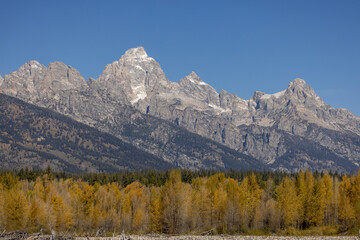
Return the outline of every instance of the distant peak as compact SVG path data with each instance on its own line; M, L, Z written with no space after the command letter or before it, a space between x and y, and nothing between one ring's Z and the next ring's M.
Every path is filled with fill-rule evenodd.
M132 48L128 50L125 52L125 56L129 57L144 58L148 57L148 56L144 48L140 46L136 48Z
M34 65L41 66L41 65L38 61L34 60L32 60L27 63L27 64L31 66Z
M324 103L320 97L316 94L313 88L302 79L298 78L297 78L290 82L288 87L285 92L288 97L295 98L300 101L303 102L308 101L308 99L312 99L319 103L317 104L323 105Z
M203 82L199 76L198 76L193 70L190 74L185 77L187 79L193 82L193 81L198 82Z
M185 79L189 81L194 84L203 85L208 85L204 82L203 82L201 78L193 71L191 73L184 78Z
M288 89L295 89L293 88L305 90L311 90L309 91L314 90L305 82L306 81L300 78L297 78L295 79L291 82L289 84Z
M193 71L187 76L194 78L201 78Z
M300 78L295 78L297 79L294 79L292 83L298 85L305 85L306 84L305 80L304 80Z
M46 67L44 66L37 61L36 60L32 60L28 62L23 65L24 67L25 65L27 69L29 67L32 68L39 68Z
M33 72L47 68L41 64L37 61L36 60L32 60L24 64L20 67L18 71L29 71L31 75L32 71Z

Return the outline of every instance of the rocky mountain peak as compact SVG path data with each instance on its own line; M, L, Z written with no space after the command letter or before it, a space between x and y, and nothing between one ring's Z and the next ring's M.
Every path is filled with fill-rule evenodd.
M74 68L70 66L68 66L62 62L54 62L49 64L47 73L45 79L46 77L47 82L53 86L54 90L54 91L61 90L72 89L84 87L87 85L85 80L81 74Z
M186 94L190 97L191 97L202 102L209 104L213 104L217 106L221 105L220 104L219 95L215 89L206 83L202 81L202 80L194 71L187 76L183 78L185 79L180 79L178 83Z
M187 76L185 77L191 79L202 82L201 78L193 71Z
M294 103L299 103L304 104L308 107L313 107L317 106L324 105L324 103L321 98L317 95L312 87L306 83L303 79L297 78L294 81L290 82L288 87L285 91L285 95L286 99L290 100Z
M293 84L298 85L306 85L307 84L304 79L299 78L295 78L292 82Z
M123 56L123 57L130 58L148 58L148 56L144 48L140 46L136 48L132 48L128 50L127 50Z
M206 85L212 88L211 86L204 82L202 80L193 70L191 73L179 81L179 83L182 82L184 82L184 79L187 83L190 82L192 84L202 85L204 86Z
M58 61L50 63L49 62L48 68L51 69L67 69L67 65L62 62Z
M149 96L149 94L156 94L160 92L166 92L166 90L170 84L160 66L153 58L149 57L143 47L138 47L127 50L120 60L107 65L105 69L95 83L93 87L106 89L119 99L119 101L133 105L137 104Z
M26 63L21 66L20 67L14 74L25 76L33 76L38 72L40 72L46 70L46 67L35 60L32 60Z
M293 92L297 91L301 91L310 93L314 92L313 88L305 82L305 80L299 78L295 78L292 82L289 83L287 90L289 90Z
M27 100L35 98L35 95L37 95L37 87L44 77L46 73L46 67L42 65L38 62L34 60L26 63L20 66L18 70L7 75L6 74L1 84L2 92L9 95L20 97Z
M177 82L168 81L159 64L152 58L148 56L143 47L129 49L119 60L107 65L98 80L90 79L86 82L77 70L60 62L51 63L48 68L35 61L31 61L23 65L15 72L0 78L0 89L5 94L13 96L34 104L52 109L117 136L151 153L155 153L172 162L175 156L180 156L179 152L191 145L188 141L188 135L183 135L181 141L187 144L175 149L169 149L178 144L171 144L175 131L158 125L169 121L178 125L192 132L216 141L238 151L248 154L275 169L293 170L297 168L319 169L323 166L335 166L334 170L344 168L335 161L349 159L359 167L360 151L359 137L360 120L344 109L335 109L325 104L312 88L303 80L298 78L292 81L284 91L271 94L256 92L248 101L223 90L219 93L193 72ZM178 159L187 164L193 155L183 155ZM200 160L215 158L190 150L198 155L204 156ZM163 146L169 153L163 153ZM160 145L153 141L159 141ZM140 114L137 110L145 114Z

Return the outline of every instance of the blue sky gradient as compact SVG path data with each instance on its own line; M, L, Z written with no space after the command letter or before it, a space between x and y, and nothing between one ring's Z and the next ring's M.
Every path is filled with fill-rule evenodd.
M126 50L133 47L143 46L149 55L159 62L169 80L176 81L194 71L205 81L220 91L222 89L246 99L250 98L256 90L268 93L274 93L285 89L290 81L297 77L305 79L326 102L335 107L347 108L360 117L360 1L356 0L333 1L329 0L295 1L284 0L214 1L188 0L140 1L36 1L18 1L2 0L0 4L0 74L3 76L15 70L24 63L34 59L45 65L55 61L61 61L76 68L86 79L90 77L97 78L107 64L119 59Z

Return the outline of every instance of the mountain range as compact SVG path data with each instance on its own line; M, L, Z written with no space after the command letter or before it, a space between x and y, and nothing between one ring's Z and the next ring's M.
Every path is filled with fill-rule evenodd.
M32 110L39 109L57 112L71 121L76 121L100 134L106 134L140 151L144 154L149 154L153 160L157 159L165 167L177 167L193 169L211 168L224 169L260 169L284 171L297 171L301 169L353 172L360 166L360 118L345 109L336 109L326 104L304 80L298 78L289 83L286 89L274 94L256 92L248 101L223 90L218 93L215 89L206 83L194 72L176 82L169 81L158 63L145 52L144 48L138 47L129 50L117 61L107 65L97 80L91 78L86 81L77 70L60 62L49 63L48 68L36 61L31 61L23 65L16 71L0 78L0 89L3 98L10 96L20 99ZM144 168L155 168L154 162L148 164L142 159L138 159ZM119 154L119 170L124 163L132 160L122 158ZM95 172L105 170L100 167L94 167ZM135 168L128 164L127 169ZM79 171L87 171L79 167Z

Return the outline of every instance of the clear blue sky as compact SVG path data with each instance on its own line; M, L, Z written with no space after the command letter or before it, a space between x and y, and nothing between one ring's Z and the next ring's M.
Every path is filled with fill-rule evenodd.
M76 68L86 79L90 77L97 78L107 64L119 59L126 50L133 47L143 46L150 56L156 59L162 67L169 80L176 81L194 71L206 82L213 86L219 91L224 89L248 100L256 90L272 93L285 89L290 81L297 77L304 78L327 103L336 107L345 107L360 117L360 0L340 0L315 0L307 1L303 0L225 1L175 0L154 1L150 0L138 1L74 1L1 0L0 5L0 72L2 76L16 70L19 66L28 61L34 59L45 65L54 61L61 61Z

